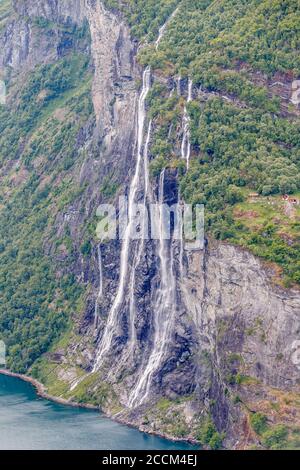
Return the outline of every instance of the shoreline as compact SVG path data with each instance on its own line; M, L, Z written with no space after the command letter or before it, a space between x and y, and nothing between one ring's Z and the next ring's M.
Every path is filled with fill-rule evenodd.
M32 385L36 391L38 396L47 400L60 404L73 407L74 408L81 408L88 409L96 411L101 411L99 407L89 404L84 404L72 401L62 398L51 395L47 393L46 388L42 383L35 379L29 376L22 374L15 373L5 369L0 369L0 374L3 375L19 379Z
M0 369L0 375L4 375L10 377L19 379L32 385L36 391L37 395L42 398L53 402L59 404L72 407L90 410L97 411L113 421L131 428L133 428L141 432L146 434L155 436L173 442L179 442L186 443L190 444L194 446L200 446L199 442L194 439L175 438L171 436L155 431L147 430L126 420L121 418L115 417L104 411L99 407L94 405L88 404L84 404L68 400L48 394L45 387L42 383L35 379L29 376L22 374L15 373L5 369Z

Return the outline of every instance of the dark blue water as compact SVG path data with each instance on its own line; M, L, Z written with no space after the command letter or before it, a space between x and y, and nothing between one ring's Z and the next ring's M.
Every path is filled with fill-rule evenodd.
M7 450L96 450L177 450L195 449L186 443L176 443L156 437L147 435L136 430L116 423L95 411L74 408L54 403L38 397L34 389L30 384L8 376L0 375L0 450Z

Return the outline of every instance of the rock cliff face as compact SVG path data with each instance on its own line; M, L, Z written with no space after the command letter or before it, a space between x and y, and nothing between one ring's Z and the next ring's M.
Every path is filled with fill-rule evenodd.
M54 60L59 57L59 46L63 38L58 29L52 30L50 34L41 35L38 39L34 30L35 22L41 20L68 25L82 25L83 21L85 17L84 0L66 1L61 2L49 0L50 1L29 1L13 0L14 15L1 36L1 62L2 66L7 66L18 72L27 67L31 67L44 61Z
M123 297L117 306L111 339L103 349L104 337L111 332L106 326L111 316L122 274L121 243L114 241L100 244L95 240L88 258L83 259L80 249L85 223L94 216L98 204L104 200L98 189L112 181L116 188L110 200L121 194L130 194L130 183L136 170L141 112L136 81L142 75L135 61L136 46L130 37L130 31L121 17L105 9L101 2L94 0L54 0L24 1L14 0L14 14L0 38L0 63L2 70L13 69L15 84L25 72L29 73L37 64L54 62L63 55L71 39L76 49L76 43L56 26L37 35L37 20L43 19L56 24L81 28L87 20L92 44L83 48L85 54L91 54L93 65L92 97L96 119L83 130L79 141L84 154L74 176L78 186L84 188L79 199L57 214L55 220L58 236L67 226L76 247L76 255L63 268L50 243L46 243L45 251L52 256L58 270L72 270L77 280L87 291L81 316L73 319L72 333L66 342L46 356L47 367L52 367L66 397L96 402L110 415L149 431L159 432L178 438L197 438L205 419L212 419L218 432L226 432L225 443L231 447L245 447L251 443L258 443L249 426L249 413L263 410L274 423L297 421L296 393L299 388L299 368L294 356L299 336L300 294L295 290L284 290L272 283L272 271L247 252L230 245L209 241L203 251L188 251L175 242L168 246L151 241L131 243L128 249L126 279ZM141 165L136 184L135 201L141 203L146 193L148 199L172 204L178 200L176 173L168 170L161 180L152 179L147 187L147 172ZM158 293L163 283L163 265L165 261L170 284L174 276L173 293L167 284L161 302L172 299L166 310L160 310ZM142 129L140 154L144 160L151 138L147 116ZM276 414L270 403L276 400L281 411ZM97 357L101 356L101 346L104 355L97 368ZM168 335L157 334L167 328ZM99 296L99 283L103 293ZM148 376L142 380L148 369Z
M13 0L13 6L16 12L24 18L28 17L35 18L44 18L52 21L56 21L64 23L72 22L74 24L80 24L83 20L85 16L85 0L65 0L61 2L54 0L45 0L29 1Z
M92 55L95 69L92 93L97 125L97 133L101 141L102 164L117 165L116 171L121 171L121 175L126 175L133 164L132 160L135 125L135 116L137 100L137 92L134 80L139 77L135 61L135 49L130 39L130 34L128 29L121 19L104 9L102 3L91 1L86 1L86 16L90 25Z
M212 410L215 418L222 428L231 421L236 412L232 406L232 394L239 393L242 401L250 401L254 411L262 399L271 395L270 389L286 390L290 392L299 390L299 370L293 360L294 346L299 334L299 322L300 300L298 291L286 291L271 284L272 274L254 257L245 251L228 245L211 243L204 253L198 253L188 256L187 278L183 282L184 300L193 322L197 343L196 349L200 355L207 352L210 358L212 381L201 384L203 376L200 369L198 376L198 389L208 391L208 396L214 400ZM249 382L241 380L241 385L233 379L237 372L254 380ZM226 396L225 389L230 390L225 401L220 398ZM257 390L261 390L256 397Z

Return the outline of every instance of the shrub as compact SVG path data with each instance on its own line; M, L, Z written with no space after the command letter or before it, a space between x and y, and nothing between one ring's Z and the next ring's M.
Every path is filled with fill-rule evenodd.
M198 438L202 445L207 445L212 449L219 449L222 445L222 441L224 437L223 435L218 432L214 424L211 419L207 419L201 426L198 434Z
M283 449L286 446L287 442L288 431L285 425L280 424L275 426L263 433L262 440L263 445L273 450Z
M92 246L91 247L91 242L89 241L85 241L81 247L81 253L85 256L87 256L91 254Z
M258 412L253 414L250 417L250 422L253 429L257 434L262 435L267 429L267 417L263 414Z
M222 443L223 437L220 433L216 432L212 435L212 436L210 440L209 441L209 445L212 450L216 450L221 448L222 447Z

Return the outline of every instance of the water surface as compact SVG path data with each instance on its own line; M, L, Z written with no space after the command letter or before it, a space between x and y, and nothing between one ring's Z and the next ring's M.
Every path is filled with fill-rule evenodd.
M142 450L178 450L195 449L191 445L184 443L175 443L158 437L150 436L137 430L116 423L96 411L74 408L52 402L38 397L32 385L16 378L0 375L0 450L7 450Z

